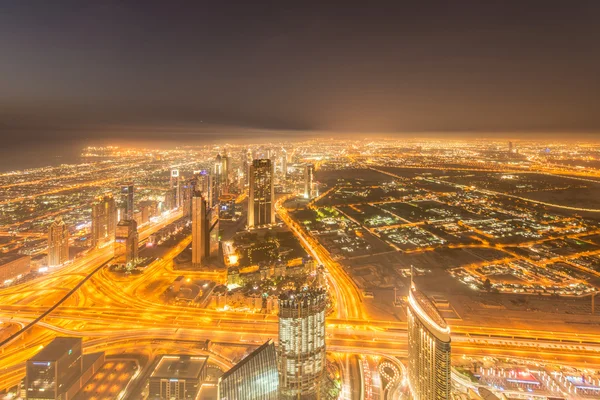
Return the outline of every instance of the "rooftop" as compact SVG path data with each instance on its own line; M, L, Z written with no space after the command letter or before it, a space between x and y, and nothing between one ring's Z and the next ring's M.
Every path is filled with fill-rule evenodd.
M418 289L412 287L410 291L412 298L416 301L416 305L424 312L426 316L430 318L434 323L442 329L448 329L448 325L444 319L440 314L436 307L430 299Z
M174 355L163 355L151 375L151 378L182 379L199 379L200 376L208 361L208 357L204 356Z
M5 264L21 258L27 257L31 257L30 256L17 253L18 252L7 252L9 253L0 254L0 265L4 265Z
M66 353L70 350L78 346L81 348L82 344L82 338L61 337L57 337L49 344L29 360L32 361L38 361L42 362L55 361L57 360Z

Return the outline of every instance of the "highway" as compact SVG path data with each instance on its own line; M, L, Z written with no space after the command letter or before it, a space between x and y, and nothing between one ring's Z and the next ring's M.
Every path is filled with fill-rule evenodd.
M160 290L155 289L154 283L169 284L179 273L172 269L173 259L189 243L190 237L186 237L163 257L151 263L141 275L118 278L101 266L112 257L110 247L92 251L79 261L29 283L0 290L0 320L25 325L40 319L34 326L0 349L0 389L14 385L23 375L24 362L59 334L84 337L86 351L98 350L104 342L110 351L135 350L138 343L157 341L161 343L210 340L217 343L250 344L254 345L262 343L268 338L277 339L277 316L226 312L161 304L157 298ZM406 323L369 319L357 288L340 265L330 258L328 253L291 219L280 202L277 208L278 214L313 257L327 268L330 287L335 291L336 314L327 319L327 344L330 351L351 354L395 355L406 356ZM527 330L512 328L491 328L465 325L461 321L451 324L454 355L511 357L590 367L600 366L600 333L576 334L572 331ZM142 230L140 236L145 237L155 230L178 218L180 214L173 214L160 223ZM61 304L48 312L61 299ZM82 287L73 290L80 282ZM73 295L65 296L71 290Z

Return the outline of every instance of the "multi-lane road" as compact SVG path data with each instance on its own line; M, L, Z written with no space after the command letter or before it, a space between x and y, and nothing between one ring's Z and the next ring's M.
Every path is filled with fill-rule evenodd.
M60 300L60 305L31 328L0 349L0 389L16 384L24 373L24 362L54 337L61 335L84 336L86 349L95 349L105 342L109 351L135 349L138 343L156 341L161 343L211 340L215 342L256 345L270 338L277 339L277 320L276 316L226 312L161 304L151 296L144 296L156 281L171 281L179 274L172 269L173 258L190 242L188 236L160 259L153 262L142 275L117 280L111 273L101 268L91 276L92 272L112 257L110 248L94 250L85 257L58 271L30 282L0 291L0 320L25 326L35 320ZM329 285L334 293L336 312L327 322L328 347L330 351L365 354L406 355L406 323L390 321L369 320L359 291L342 267L289 217L285 208L278 204L278 214L312 256L328 270ZM563 362L573 365L600 366L600 333L578 334L571 332L551 332L544 330L527 330L508 327L484 328L458 322L452 325L453 353L460 355L484 355L534 359L550 362ZM177 218L177 214L156 225L145 227L140 233L141 239ZM88 275L88 280L71 296L64 296Z

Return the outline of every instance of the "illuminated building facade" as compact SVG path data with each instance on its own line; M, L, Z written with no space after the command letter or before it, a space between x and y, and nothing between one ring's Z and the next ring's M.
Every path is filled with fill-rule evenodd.
M68 228L60 216L50 225L48 233L48 266L56 266L61 265L68 261L69 257L69 233Z
M129 184L121 186L121 202L123 206L124 212L121 216L120 220L133 220L134 208L134 188L133 184Z
M191 218L193 209L192 205L194 194L197 189L198 181L196 176L185 183L183 187L182 194L182 198L183 216L187 218Z
M159 360L149 379L149 394L148 399L153 400L175 399L176 400L189 400L196 399L202 383L206 378L206 373L208 357L204 356L174 355L164 355Z
M181 205L182 199L181 186L179 170L177 169L172 169L170 177L170 188L173 192L175 197L174 208L180 208L182 204Z
M250 181L248 211L248 226L253 227L273 224L275 221L274 198L273 166L270 159L255 159L250 167Z
M304 177L304 198L308 199L312 199L318 195L316 188L316 184L314 181L314 174L315 168L313 164L308 164L305 166Z
M282 178L285 180L287 178L288 158L287 152L283 147L281 150L281 170Z
M430 299L411 284L408 299L408 343L409 347L408 360L408 376L411 395L414 400L442 400L450 399L451 383L451 340L449 327Z
M276 352L273 340L269 340L250 354L219 378L218 389L218 400L243 400L247 399L278 400L279 377L278 373Z
M82 338L74 338L60 337L55 339L34 356L27 361L25 386L26 390L26 399L31 400L64 399L68 390L78 379L82 372Z
M245 182L246 185L249 185L250 181L250 168L252 164L253 159L252 152L250 149L246 149L242 156L243 158L243 163Z
M114 256L115 264L121 267L133 268L137 262L138 258L138 240L137 223L133 220L125 220L118 222L117 227L116 236L114 244Z
M280 379L280 399L308 399L317 398L323 389L324 373L326 364L325 327L325 311L327 307L327 296L324 290L309 289L281 294L279 301L279 341L278 356Z
M228 190L229 181L230 167L230 159L226 154L222 156L221 161L221 172L222 176L221 183L223 188L222 192L227 194Z
M107 195L100 198L92 205L92 229L91 236L92 246L95 247L114 241L115 237L117 221L117 210L115 201L112 195Z
M31 256L12 252L10 253L0 253L0 287L7 285L24 276L31 271Z

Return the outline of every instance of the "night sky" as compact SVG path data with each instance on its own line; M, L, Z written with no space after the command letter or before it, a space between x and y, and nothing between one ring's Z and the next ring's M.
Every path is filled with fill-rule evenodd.
M0 129L4 146L73 138L158 137L196 134L198 138L223 133L268 130L294 136L306 131L399 132L495 132L600 131L600 1L507 1L369 2L369 6L354 6L355 2L250 1L57 1L0 1Z

